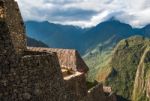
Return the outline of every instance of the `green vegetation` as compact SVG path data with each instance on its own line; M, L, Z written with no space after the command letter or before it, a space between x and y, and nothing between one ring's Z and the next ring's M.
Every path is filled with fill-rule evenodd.
M96 49L94 50L86 55L85 54L84 59L86 63L89 67L89 70L87 80L91 82L93 82L96 78L96 74L100 71L98 70L103 69L100 67L103 67L107 64L109 59L110 59L111 53L111 49L105 51L101 51L98 49Z
M148 98L146 96L146 92L148 88L146 87L149 86L150 86L150 85L147 85L149 81L150 75L150 67L149 69L150 65L150 48L148 45L144 52L139 64L137 71L135 80L134 85L132 100L135 101L148 101Z
M111 74L106 81L106 84L112 87L114 91L116 91L118 95L122 95L124 97L128 99L131 99L132 94L133 90L133 87L136 74L137 68L139 64L141 57L145 49L145 41L142 37L136 36L137 37L132 37L126 40L122 40L117 46L114 50L112 57L112 59L110 63L111 69L112 67L116 74L112 73Z
M146 39L140 36L135 36L127 39L125 39L119 42L117 46L115 47L113 51L110 49L103 51L97 51L95 50L86 56L84 58L90 69L88 76L88 80L91 81L95 79L99 81L99 82L103 82L105 85L110 86L112 87L113 91L114 91L118 94L116 95L121 95L123 98L134 101L148 101L148 99L146 96L146 85L148 80L150 76L150 50L145 53L146 49L148 48L150 44L150 40L148 39ZM146 54L144 57L142 56L145 54ZM139 73L136 72L140 71L139 72Z

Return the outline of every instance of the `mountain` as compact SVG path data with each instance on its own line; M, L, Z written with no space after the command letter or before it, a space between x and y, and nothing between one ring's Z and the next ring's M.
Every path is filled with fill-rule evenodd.
M83 40L86 42L82 42L85 44L83 45L87 52L88 52L89 49L90 51L94 49L98 46L103 46L103 48L106 48L111 46L112 47L113 47L121 40L125 38L132 37L130 36L136 35L140 35L146 37L150 37L150 25L148 25L142 28L134 28L128 24L126 24L114 19L112 19L101 23L94 27L84 33L83 38L84 36Z
M108 85L112 87L113 91L116 91L117 95L120 95L128 100L137 101L148 101L148 97L147 99L146 95L150 94L146 92L150 91L147 89L149 85L148 84L150 76L149 74L150 68L149 69L150 63L150 57L149 59L150 53L150 40L146 38L139 36L135 36L127 39L121 40L114 49L110 57L110 59L106 65L100 68L98 73L97 74L97 80L106 84L104 85Z
M78 27L73 26L63 25L55 24L47 22L48 21L43 22L27 21L29 22L25 22L26 28L26 30L28 34L28 36L37 40L41 41L45 43L52 48L71 48L75 49L80 50L79 47L80 49L79 45L81 42L80 38L86 29L84 29L84 30Z
M110 20L110 21L103 22L99 24L95 27L91 29L84 34L84 41L86 41L85 47L88 48L89 46L94 47L98 44L100 43L102 44L109 45L113 43L115 43L124 38L126 38L133 35L134 34L136 34L133 32L133 28L130 25L122 23L118 21L114 20ZM109 42L105 42L107 41L109 40Z
M139 35L147 37L149 37L149 32L150 28L149 25L145 26L146 27L139 29L141 28L133 28L129 25L124 23L122 23L118 21L113 19L114 20L109 20L105 22L103 22L99 24L95 27L92 28L85 33L84 37L85 45L83 45L86 52L85 53L83 57L85 61L88 65L90 69L88 77L88 80L92 81L94 80L97 73L100 68L104 66L103 65L107 64L110 56L111 56L111 52L118 42L123 39L126 38L130 37L134 35ZM110 71L106 70L106 71L102 73L106 74L105 73ZM105 78L104 76L103 78Z
M127 38L134 35L139 35L146 36L150 37L150 32L149 34L150 26L150 25L148 25L143 28L133 28L128 24L122 23L119 21L113 19L112 21L112 19L101 23L94 27L90 28L83 29L76 26L62 25L58 24L50 23L46 21L42 22L30 21L25 22L26 28L26 30L28 34L28 36L37 40L41 41L45 43L49 46L53 48L63 48L76 49L83 55L91 51L97 47L98 46L103 46L103 48L114 47L118 41L119 42L122 39Z
M107 62L106 60L110 57L111 53L112 50L119 41L125 38L127 38L134 35L139 35L147 37L150 37L150 33L149 32L150 28L150 24L142 28L133 28L128 24L123 23L114 19L112 19L101 23L94 27L86 29L82 29L78 27L73 26L56 24L50 23L46 21L45 22L41 22L29 21L25 23L26 25L26 30L28 34L28 36L36 39L45 43L50 47L55 48L70 48L77 49L83 57L90 69L88 77L90 80L94 80L95 77L100 67L108 63Z
M28 37L27 38L27 46L36 47L48 47L46 44L40 41L38 41L32 38Z

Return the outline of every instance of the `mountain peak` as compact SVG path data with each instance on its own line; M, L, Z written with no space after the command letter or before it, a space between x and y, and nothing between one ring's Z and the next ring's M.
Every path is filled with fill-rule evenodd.
M111 17L107 20L105 21L117 21L121 22L118 20L113 16L114 17Z

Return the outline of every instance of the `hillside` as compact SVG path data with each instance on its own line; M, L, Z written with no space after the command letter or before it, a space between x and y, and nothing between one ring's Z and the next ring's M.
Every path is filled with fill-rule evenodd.
M134 99L133 101L147 101L146 98L146 86L147 78L149 78L149 71L150 69L148 67L150 61L149 58L149 50L150 40L148 39L146 39L140 36L135 36L127 39L125 39L119 42L112 53L110 60L107 65L100 67L100 69L97 75L97 79L98 81L103 82L107 85L111 86L113 89L119 95L120 95L129 100ZM140 100L143 99L145 100Z
M47 47L49 46L44 43L40 41L38 41L32 38L28 37L27 38L27 45L33 47Z
M88 66L89 66L90 69L88 73L88 81L93 82L95 80L96 76L97 72L98 74L99 69L101 69L101 67L106 65L107 63L108 65L108 61L111 55L112 48L103 49L103 47L98 47L96 48L90 52L84 55L83 58Z
M88 80L92 81L94 80L97 73L99 69L100 69L103 71L102 74L106 74L111 71L108 69L107 71L106 68L100 68L101 67L106 66L104 65L108 64L110 56L111 56L111 52L116 45L119 41L125 38L127 38L134 35L140 35L145 36L144 31L143 29L135 29L130 26L130 25L123 23L120 22L116 20L108 20L108 21L98 24L97 26L92 28L88 31L85 33L84 42L85 40L85 45L82 46L85 46L87 48L84 57L85 62L87 63L90 69L88 77ZM106 78L105 76L101 76L101 79L105 79ZM137 33L139 32L141 34L135 34L137 31ZM102 69L106 69L104 70L102 70Z
M149 46L147 47L146 48L140 60L137 70L135 79L133 92L132 99L134 101L149 101L148 97L150 97L150 93L149 95L150 90L149 87L150 87L149 83L150 77L150 67L149 69L150 65L150 48Z

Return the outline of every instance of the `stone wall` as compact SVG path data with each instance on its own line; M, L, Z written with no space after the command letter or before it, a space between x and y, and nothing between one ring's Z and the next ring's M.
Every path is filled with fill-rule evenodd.
M19 57L16 55L21 55L26 48L26 39L24 31L23 23L19 10L17 3L12 0L0 0L0 67L10 68L11 67L15 66L16 63L17 65L18 59Z
M33 51L39 51L43 52L41 51L48 52L56 52L59 60L59 62L61 66L61 68L70 70L75 71L77 71L87 73L89 69L88 68L88 67L83 60L79 54L75 49L64 49L54 48L50 48L34 47L27 47L28 50Z
M25 56L21 59L19 71L18 73L19 73L21 80L19 86L25 91L23 91L24 93L22 97L27 97L27 100L29 100L34 101L32 100L39 101L61 101L62 98L63 100L63 95L61 95L64 90L63 90L62 86L64 86L63 84L63 80L62 75L60 69L60 68L57 57L53 52L50 56L50 54L36 55L29 55ZM28 99L28 96L24 96L24 94L27 94L31 96L31 97L32 98Z
M11 67L12 66L16 64L16 59L18 59L14 56L16 56L15 53L15 49L12 42L8 26L5 20L5 15L6 15L5 11L4 7L5 9L4 2L2 1L0 1L0 66L2 70L4 66L5 68L5 69L10 67L9 63L10 65L11 63Z
M75 74L68 76L64 78L65 82L65 84L66 88L70 90L70 94L75 95L76 96L74 100L78 101L84 97L85 96L87 96L87 91L88 91L86 83L86 78L84 73L82 73L76 72Z
M60 68L56 54L52 53L53 54L49 54L43 53L44 54L31 55L31 54L23 56L20 61L20 62L17 67L11 68L3 73L1 74L0 83L0 101L63 101L67 100L64 98L67 97L68 98L65 92L65 88L63 88L64 84L64 83L61 72L60 73Z
M4 6L4 2L2 1L0 1L0 19L3 20L4 20L5 14Z
M13 0L1 0L1 4L5 5L4 6L4 21L5 21L7 26L9 29L9 31L8 31L13 45L17 54L21 54L21 51L22 53L25 49L26 51L26 38L24 25L19 9L17 3ZM9 34L7 33L6 33L4 34Z

